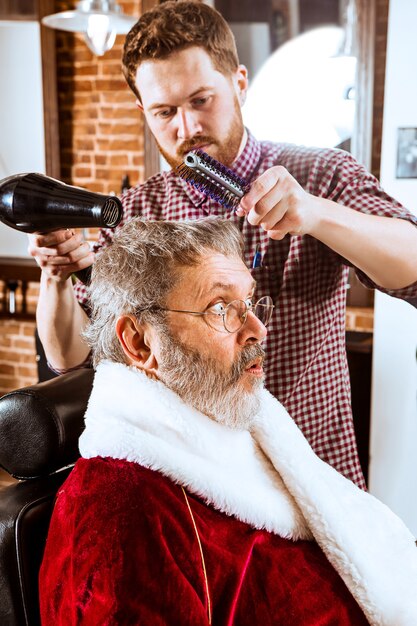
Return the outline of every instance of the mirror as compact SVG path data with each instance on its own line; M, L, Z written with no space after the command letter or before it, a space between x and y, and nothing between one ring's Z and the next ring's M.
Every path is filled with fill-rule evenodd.
M257 72L251 82L243 112L244 122L258 139L276 142L285 142L326 148L335 147L342 147L349 150L354 125L355 109L355 85L356 57L341 54L344 32L342 28L335 26L324 26L310 30L288 41L270 55Z
M10 63L3 62L0 66L0 83L8 88L2 90L2 96L0 100L0 179L17 173L34 171L45 173L45 154L42 82L42 67L39 23L34 21L0 21L0 59L11 59ZM0 256L27 256L27 237L22 233L15 231L0 222Z
M219 9L226 11L229 23L234 33L241 62L248 67L250 82L247 100L243 108L244 122L258 139L322 147L341 147L349 150L355 119L355 93L356 59L354 17L356 2L352 0L317 0L307 3L302 0L264 0L259 7L258 16L252 16L255 21L245 21L249 14L249 7L238 9L221 2L217 3Z

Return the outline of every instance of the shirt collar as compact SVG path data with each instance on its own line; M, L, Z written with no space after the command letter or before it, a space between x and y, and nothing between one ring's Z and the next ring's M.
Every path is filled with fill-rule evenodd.
M252 176L256 173L261 155L261 145L247 129L247 140L244 149L232 165L231 169L239 176L249 182ZM192 204L196 207L200 207L206 203L208 210L211 204L218 206L218 203L211 200L203 193L190 184L180 178L180 182L186 194L189 198Z

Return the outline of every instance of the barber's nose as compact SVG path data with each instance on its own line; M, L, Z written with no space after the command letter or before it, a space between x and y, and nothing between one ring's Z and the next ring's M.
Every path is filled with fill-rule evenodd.
M178 110L177 116L177 120L178 126L177 131L178 139L187 140L195 136L197 134L202 132L202 128L199 122L197 112L191 111Z
M246 344L250 344L261 343L265 338L267 334L267 330L265 326L258 317L256 317L252 311L248 311L248 314L245 323L242 327L239 332L239 341L242 345Z

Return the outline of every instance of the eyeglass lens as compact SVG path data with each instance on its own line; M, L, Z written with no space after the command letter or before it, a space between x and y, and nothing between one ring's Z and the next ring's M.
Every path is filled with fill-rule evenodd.
M227 331L231 332L235 332L241 328L245 322L248 309L244 301L237 300L230 303L226 308L226 312L224 318L224 324ZM257 318L266 326L269 322L272 314L273 306L269 297L265 296L256 303L252 309L252 311Z
M273 303L270 297L266 296L258 301L255 305L253 311L256 317L266 326L267 326L271 318L273 309Z

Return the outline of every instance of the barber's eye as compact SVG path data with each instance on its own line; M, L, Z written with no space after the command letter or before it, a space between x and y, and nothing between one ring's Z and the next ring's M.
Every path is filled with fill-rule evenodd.
M164 109L166 110L161 110L157 112L157 116L163 119L166 119L172 116L173 112L171 109Z
M252 308L253 306L253 298L247 298L246 300L245 298L245 303L248 309Z
M202 97L195 98L193 101L193 105L196 106L204 106L209 100L209 96L200 96Z

